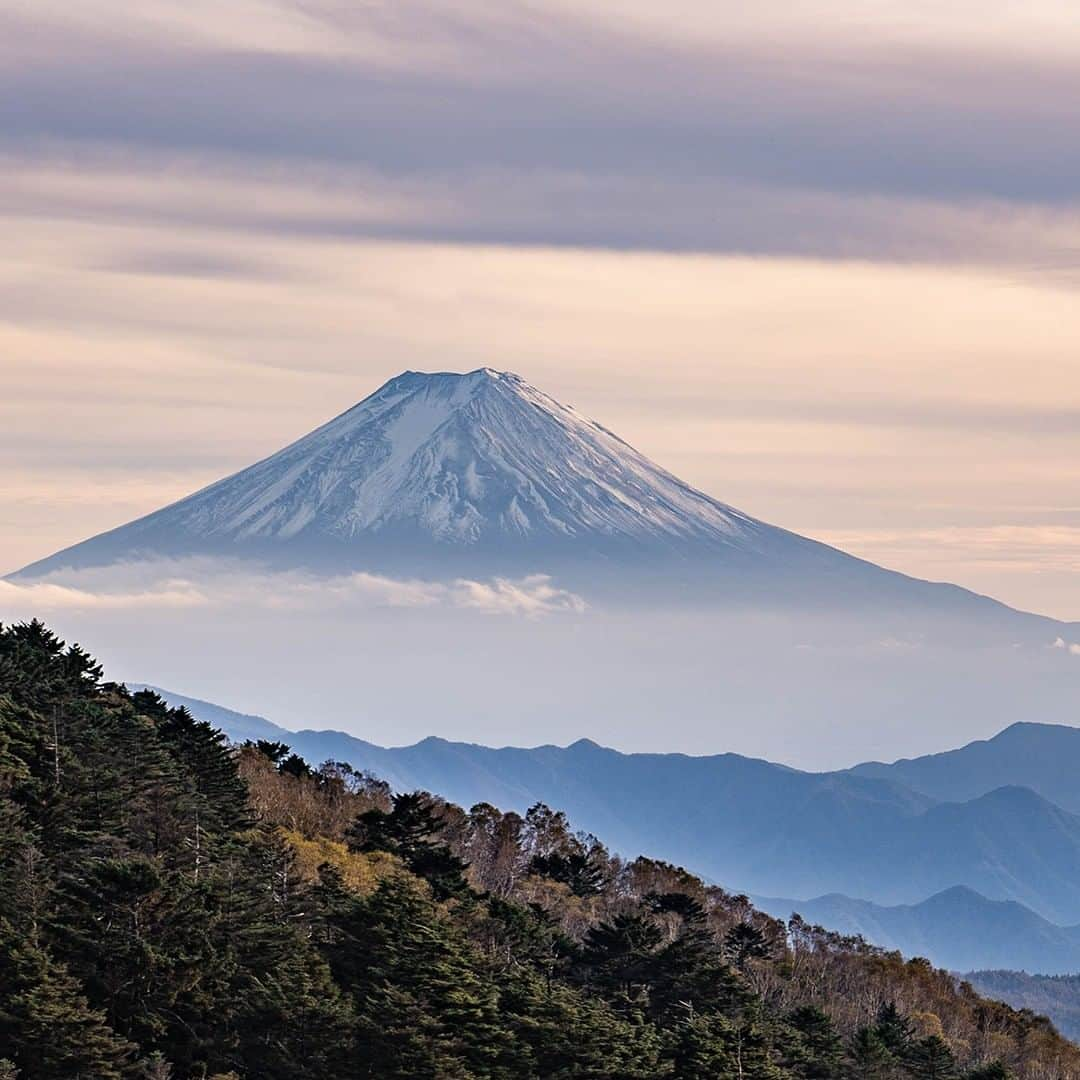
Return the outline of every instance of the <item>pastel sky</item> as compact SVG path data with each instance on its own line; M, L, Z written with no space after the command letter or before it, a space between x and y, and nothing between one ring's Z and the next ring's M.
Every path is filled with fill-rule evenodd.
M232 0L0 1L0 572L136 516L264 455L350 405L402 369L508 368L601 421L686 480L749 512L913 574L962 583L1023 607L1080 620L1080 139L1080 27L1074 0L707 0L533 0Z

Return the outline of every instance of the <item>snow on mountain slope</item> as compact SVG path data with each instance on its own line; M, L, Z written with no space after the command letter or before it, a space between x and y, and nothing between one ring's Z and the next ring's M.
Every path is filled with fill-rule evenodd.
M346 539L403 525L417 528L435 541L471 545L493 535L515 537L547 533L569 538L593 533L641 538L696 537L732 541L744 536L755 522L699 493L656 466L606 430L536 390L517 376L484 369L464 375L404 373L349 411L265 461L215 485L171 508L172 522L199 535L288 539L309 529Z
M83 542L21 570L15 579L141 560L210 555L333 574L365 570L409 577L433 577L556 574L573 588L605 589L622 597L631 578L639 594L732 600L896 611L931 608L966 614L1018 614L962 589L908 578L753 518L698 491L658 466L603 427L540 392L518 376L485 368L465 374L405 372L345 413L262 461L143 518ZM1023 615L1042 639L1051 621Z
M407 549L541 552L553 548L578 554L697 553L719 549L753 552L791 543L831 551L756 520L695 490L652 462L604 428L540 392L518 376L485 368L466 374L405 372L340 416L268 458L155 513L62 552L22 572L41 573L67 565L95 565L136 554L180 554L212 548L234 554L336 549L362 555Z

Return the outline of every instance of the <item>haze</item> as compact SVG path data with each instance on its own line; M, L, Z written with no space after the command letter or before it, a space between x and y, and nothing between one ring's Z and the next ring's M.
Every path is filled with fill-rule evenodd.
M203 3L0 3L0 373L0 572L161 506L265 455L351 405L400 370L510 369L595 418L682 478L749 513L914 575L959 583L1027 610L1080 620L1080 467L1075 446L1080 414L1080 154L1066 137L1080 93L1080 32L1072 5L1061 3L891 3L738 4L608 5L548 0L535 4L250 0L227 8ZM39 593L35 600L106 650L126 675L231 698L222 704L273 711L274 700L237 699L208 666L197 679L183 666L212 622L194 615L152 652L116 606ZM822 727L795 747L786 732L697 731L681 745L828 763L957 741L931 729L900 747L885 719L863 745L822 746ZM630 719L594 732L625 747L641 743ZM669 653L668 677L705 660L691 644ZM182 604L151 599L147 625L175 617ZM27 612L26 597L0 596L0 619ZM418 704L408 733L422 735L435 698ZM495 719L452 731L478 739L498 733ZM985 734L986 716L968 715L955 734ZM351 702L341 689L330 710L340 722ZM626 702L643 691L636 677L624 686ZM265 647L285 648L283 623ZM560 609L546 626L580 618Z

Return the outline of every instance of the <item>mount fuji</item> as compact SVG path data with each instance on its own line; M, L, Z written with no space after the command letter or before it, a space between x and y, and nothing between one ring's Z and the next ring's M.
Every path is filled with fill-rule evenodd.
M338 417L264 460L154 513L58 552L17 572L16 579L135 560L210 555L254 560L265 565L336 574L360 570L414 576L545 572L574 585L613 595L630 591L741 603L975 616L984 624L1032 631L1042 641L1061 624L1021 612L954 586L930 583L895 573L755 518L700 492L654 463L605 428L538 390L516 375L485 368L465 374L405 372Z

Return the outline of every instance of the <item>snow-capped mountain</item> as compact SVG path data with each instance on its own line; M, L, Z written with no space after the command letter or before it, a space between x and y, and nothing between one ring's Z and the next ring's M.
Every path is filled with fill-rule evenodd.
M518 376L485 368L465 374L405 372L332 421L258 463L143 518L57 553L18 572L18 578L145 558L221 555L316 571L367 570L412 575L553 573L575 584L670 588L674 582L684 597L704 592L730 598L896 609L913 607L981 614L1010 610L959 588L913 580L751 517L681 482L600 425L531 386Z
M286 542L312 534L354 545L381 534L411 532L431 543L459 546L535 542L553 538L588 543L615 537L644 544L678 541L745 543L760 526L754 521L683 484L603 428L534 388L516 375L483 369L463 375L405 372L347 412L269 458L145 520L146 526L164 524L201 537Z
M348 411L266 459L155 513L54 555L22 572L35 574L65 566L95 565L138 554L177 554L207 550L284 556L357 566L408 551L414 559L426 552L449 565L473 551L497 567L558 552L560 556L698 556L723 552L763 553L779 546L808 545L820 552L829 550L752 518L686 485L595 422L547 396L516 375L484 368L467 374L405 372Z

